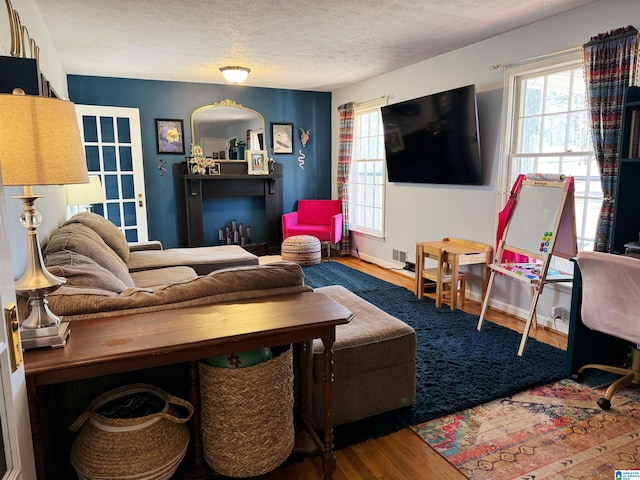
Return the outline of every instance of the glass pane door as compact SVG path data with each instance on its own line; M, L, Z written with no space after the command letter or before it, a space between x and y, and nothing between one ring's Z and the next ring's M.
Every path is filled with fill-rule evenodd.
M148 235L146 214L139 111L134 108L76 105L80 130L83 138L89 175L99 175L106 199L103 204L94 204L91 210L109 219L121 230L129 242L148 241Z

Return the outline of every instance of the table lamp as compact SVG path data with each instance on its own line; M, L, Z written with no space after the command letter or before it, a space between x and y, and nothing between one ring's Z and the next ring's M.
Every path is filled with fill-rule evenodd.
M89 183L75 184L71 184L67 186L67 204L70 206L75 206L77 209L76 214L83 206L85 210L90 211L91 205L99 203L104 203L106 200L102 187L99 176L89 176Z
M75 110L73 103L51 98L25 95L19 88L12 94L0 94L0 165L3 186L23 186L23 195L14 197L22 200L24 205L20 219L27 232L27 259L25 272L15 283L16 292L28 298L29 315L21 324L20 331L24 348L45 347L64 347L69 331L68 322L64 322L48 308L46 296L64 284L66 280L50 273L44 265L37 230L42 218L34 206L35 201L45 195L34 195L32 186L37 185L59 185L88 182L87 168Z

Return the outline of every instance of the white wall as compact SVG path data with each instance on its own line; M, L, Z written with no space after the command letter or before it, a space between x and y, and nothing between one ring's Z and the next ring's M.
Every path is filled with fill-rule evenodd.
M11 4L14 10L18 12L21 25L27 28L30 37L35 40L40 49L39 64L41 71L51 84L55 92L62 98L67 98L68 94L67 85L67 76L57 56L48 32L44 25L40 13L33 0L13 0ZM14 278L19 278L25 270L26 248L26 230L20 225L19 218L23 203L19 200L10 198L13 195L21 195L23 190L19 187L5 187L4 192L8 223L7 227L10 241L13 273ZM51 231L64 220L66 213L66 191L64 187L52 186L54 187L37 187L33 190L39 194L45 194L48 198L38 200L35 205L42 215L44 221L39 229L39 239L46 239ZM9 26L8 8L0 8L0 54L8 56L11 52L11 40Z
M496 202L498 158L501 127L503 71L499 69L492 70L490 66L529 58L583 45L594 35L631 24L640 25L640 3L636 0L604 0L585 7L490 39L380 76L333 92L333 108L350 101L360 102L388 95L390 104L469 84L476 84L481 147L485 180L483 186L449 186L387 183L385 239L378 239L354 234L353 242L361 257L388 266L401 266L392 261L392 250L396 249L407 252L407 258L413 261L416 242L438 239L446 236L464 238L494 245L497 210ZM522 306L528 308L528 292L510 284L498 283L492 297L499 308L523 315ZM563 304L569 310L570 288L545 289L538 313L545 316L549 315L551 305ZM336 113L332 118L332 149L334 185L337 171L338 118ZM473 268L471 282L472 296L478 299L480 290L479 271ZM337 194L334 186L334 198Z

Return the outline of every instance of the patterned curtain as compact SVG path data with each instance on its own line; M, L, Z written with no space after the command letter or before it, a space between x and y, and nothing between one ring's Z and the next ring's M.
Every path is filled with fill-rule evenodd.
M337 182L337 188L338 198L342 201L343 224L342 240L341 241L339 255L348 255L351 251L351 236L349 228L349 179L352 154L355 102L349 102L338 107L339 117L339 142Z
M595 156L600 171L603 197L603 202L600 212L594 247L594 251L610 252L612 224L615 207L615 188L617 180L617 168L624 96L629 85L635 84L637 76L636 71L638 67L638 32L632 25L593 37L583 47L583 64L587 89L587 100L590 111L591 125Z

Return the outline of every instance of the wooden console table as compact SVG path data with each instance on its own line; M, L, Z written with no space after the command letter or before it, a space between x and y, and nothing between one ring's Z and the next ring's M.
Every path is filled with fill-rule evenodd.
M69 340L65 348L32 350L25 352L24 361L38 480L46 479L43 442L40 420L41 410L49 403L54 409L57 402L64 402L63 398L40 399L36 392L41 386L191 361L192 371L197 371L197 361L203 358L238 351L296 343L305 343L319 337L324 343L324 401L325 415L324 436L322 440L310 432L321 450L325 480L331 479L336 466L333 444L332 418L333 372L333 346L335 339L335 326L349 322L353 316L351 312L321 293L305 292L244 301L76 322L72 324ZM191 384L191 401L197 409L192 420L194 449L198 469L202 470L202 474L189 473L189 478L210 478L211 472L201 458L201 438L199 428L199 386L196 381ZM299 355L302 395L308 391L305 375L307 355ZM58 478L50 473L49 478Z

